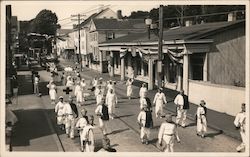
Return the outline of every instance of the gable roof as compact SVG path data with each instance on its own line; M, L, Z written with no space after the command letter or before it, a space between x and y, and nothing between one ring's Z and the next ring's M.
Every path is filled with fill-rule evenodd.
M240 21L225 22L221 22L207 23L194 25L187 27L177 27L179 28L165 30L163 33L163 40L167 41L174 40L192 40L201 39L205 37L207 35L213 33L217 33L218 31L222 31L227 29L238 24L241 25L245 23L245 20L238 20ZM148 39L148 33L146 32L129 34L129 35L114 39L103 42L104 43L120 43L127 42L125 43L138 42L149 42L158 41L158 37L155 32L154 34L151 30L150 39Z
M108 19L102 18L104 19L93 19L93 23L95 24L96 30L130 30L145 29L146 27L143 19L127 19L123 20L117 19Z
M91 21L91 19L93 19L97 17L99 15L103 13L109 9L110 8L106 8L97 13L95 13L91 15L80 24L80 27L82 27Z

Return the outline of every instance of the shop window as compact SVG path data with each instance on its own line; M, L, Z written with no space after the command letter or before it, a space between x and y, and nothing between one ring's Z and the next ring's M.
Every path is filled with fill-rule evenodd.
M205 55L203 54L193 54L190 56L190 60L191 70L192 68L191 73L191 75L193 80L203 80L203 71L204 59Z

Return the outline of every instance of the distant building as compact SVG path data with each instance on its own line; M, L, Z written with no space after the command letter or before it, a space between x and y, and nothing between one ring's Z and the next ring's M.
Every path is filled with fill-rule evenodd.
M233 21L225 22L206 23L195 25L189 25L185 27L178 27L163 31L163 61L162 68L163 73L161 78L164 82L165 87L177 90L183 89L188 96L191 102L198 104L202 98L207 102L209 108L232 115L235 115L237 108L240 108L240 104L245 101L245 40L245 20ZM153 86L157 84L158 37L156 32L151 32L151 36L149 40L147 33L135 33L115 39L99 43L99 49L102 54L113 53L113 57L111 58L113 73L121 75L121 80L132 75L137 79L148 83L148 88L153 90Z

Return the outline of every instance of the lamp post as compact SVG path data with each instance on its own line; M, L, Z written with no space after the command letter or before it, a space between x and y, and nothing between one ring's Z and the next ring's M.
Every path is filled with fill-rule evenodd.
M149 17L145 19L145 23L148 28L148 39L150 39L150 28L152 23L152 19L150 19Z

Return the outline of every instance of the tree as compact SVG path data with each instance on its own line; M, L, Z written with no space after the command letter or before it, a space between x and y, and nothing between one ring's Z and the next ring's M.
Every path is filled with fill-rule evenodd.
M45 10L40 11L34 20L31 21L31 25L30 27L32 32L37 33L51 35L55 35L56 33L57 28L60 28L60 26L61 25L57 24L58 20L57 15L51 11L49 10L43 9Z

